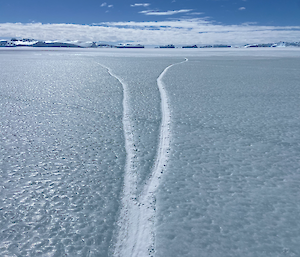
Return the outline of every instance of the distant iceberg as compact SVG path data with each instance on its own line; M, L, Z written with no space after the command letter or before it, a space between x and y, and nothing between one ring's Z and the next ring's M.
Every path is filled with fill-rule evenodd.
M159 48L174 48L176 47L172 44L169 45L159 46Z
M116 48L144 48L144 45L136 44L132 44L126 43L128 44L120 44L113 46Z
M48 42L40 41L32 45L32 47L74 47L81 48L82 46L70 43L56 42Z

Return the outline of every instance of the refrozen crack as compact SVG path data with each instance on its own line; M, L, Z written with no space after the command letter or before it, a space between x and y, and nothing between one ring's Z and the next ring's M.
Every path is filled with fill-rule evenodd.
M155 234L154 227L156 208L156 202L155 193L159 185L161 177L165 170L170 153L170 142L171 138L170 125L171 119L167 93L164 84L162 80L167 71L174 66L188 61L187 57L185 61L173 64L164 69L157 79L157 83L160 94L161 102L161 111L162 115L159 138L155 163L150 177L144 187L141 194L137 197L136 189L137 181L137 172L134 163L134 148L133 127L130 121L129 97L127 84L120 78L112 72L110 68L100 64L103 68L107 69L108 73L119 81L123 88L123 127L125 140L126 160L125 166L124 185L122 199L122 206L119 219L117 224L119 228L117 239L114 252L114 257L143 257L155 255Z

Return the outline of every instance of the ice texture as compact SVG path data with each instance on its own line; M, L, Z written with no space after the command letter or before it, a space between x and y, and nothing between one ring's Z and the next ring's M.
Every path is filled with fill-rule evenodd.
M223 256L300 256L299 238L300 208L298 204L300 160L299 81L300 49L141 49L24 49L0 49L0 245L0 256L164 256ZM167 154L159 150L162 144L161 132L165 124L170 148ZM153 179L159 160L163 160L163 172L159 178ZM124 209L128 196L132 196L130 208ZM150 236L153 245L141 241ZM126 185L126 175L129 179L129 191ZM164 121L163 116L166 112L169 117ZM137 218L138 222L126 223ZM147 190L152 184L155 190ZM169 110L164 109L164 100Z
M2 58L1 77L0 110L1 114L0 127L1 131L0 192L0 256L107 256L111 242L120 202L120 193L122 189L125 158L122 118L122 90L119 84L112 80L103 68L85 59L54 56L33 57L29 55L16 56L10 55L6 59Z
M157 240L157 256L273 256L296 256L300 254L299 206L298 202L300 186L299 182L300 144L300 104L299 100L300 62L299 58L277 58L223 57L190 58L188 63L173 67L165 77L165 83L169 92L172 111L172 126L173 136L169 169L164 178L157 201L158 205Z

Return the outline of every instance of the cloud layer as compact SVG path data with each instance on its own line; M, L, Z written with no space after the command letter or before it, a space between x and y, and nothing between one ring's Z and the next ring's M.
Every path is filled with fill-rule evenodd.
M133 7L146 7L150 6L150 3L136 3L129 6Z
M214 24L203 19L184 19L180 20L172 20L157 22L112 22L90 25L68 24L53 24L31 23L26 24L20 23L4 23L0 24L0 37L5 38L17 37L24 38L33 38L39 40L73 40L90 41L113 42L136 42L147 45L176 44L174 45L197 44L218 44L222 43L229 44L262 43L284 41L299 41L300 35L300 26L288 27L260 26L250 23L246 24L225 26L225 25Z
M182 13L186 13L192 11L188 9L181 9L181 10L165 11L161 11L147 10L139 12L139 13L147 15L154 15L159 16L172 15Z

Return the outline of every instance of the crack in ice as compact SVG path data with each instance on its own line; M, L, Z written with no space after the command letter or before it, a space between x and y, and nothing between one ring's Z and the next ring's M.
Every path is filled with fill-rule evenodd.
M170 151L170 124L171 120L167 94L165 89L165 85L162 80L167 71L174 66L188 61L187 57L185 61L173 64L166 67L157 79L157 83L160 94L161 102L161 112L162 116L160 128L159 140L156 157L153 170L141 194L138 197L136 193L137 179L137 172L134 163L135 154L134 151L134 144L133 131L130 120L130 114L128 88L127 84L120 78L111 71L111 69L101 64L100 65L107 70L110 75L118 80L123 88L123 125L125 141L126 159L125 167L124 184L122 199L122 206L118 223L119 230L114 252L114 256L119 257L143 257L155 255L155 240L154 227L156 207L155 193L159 185L160 179L166 167Z

